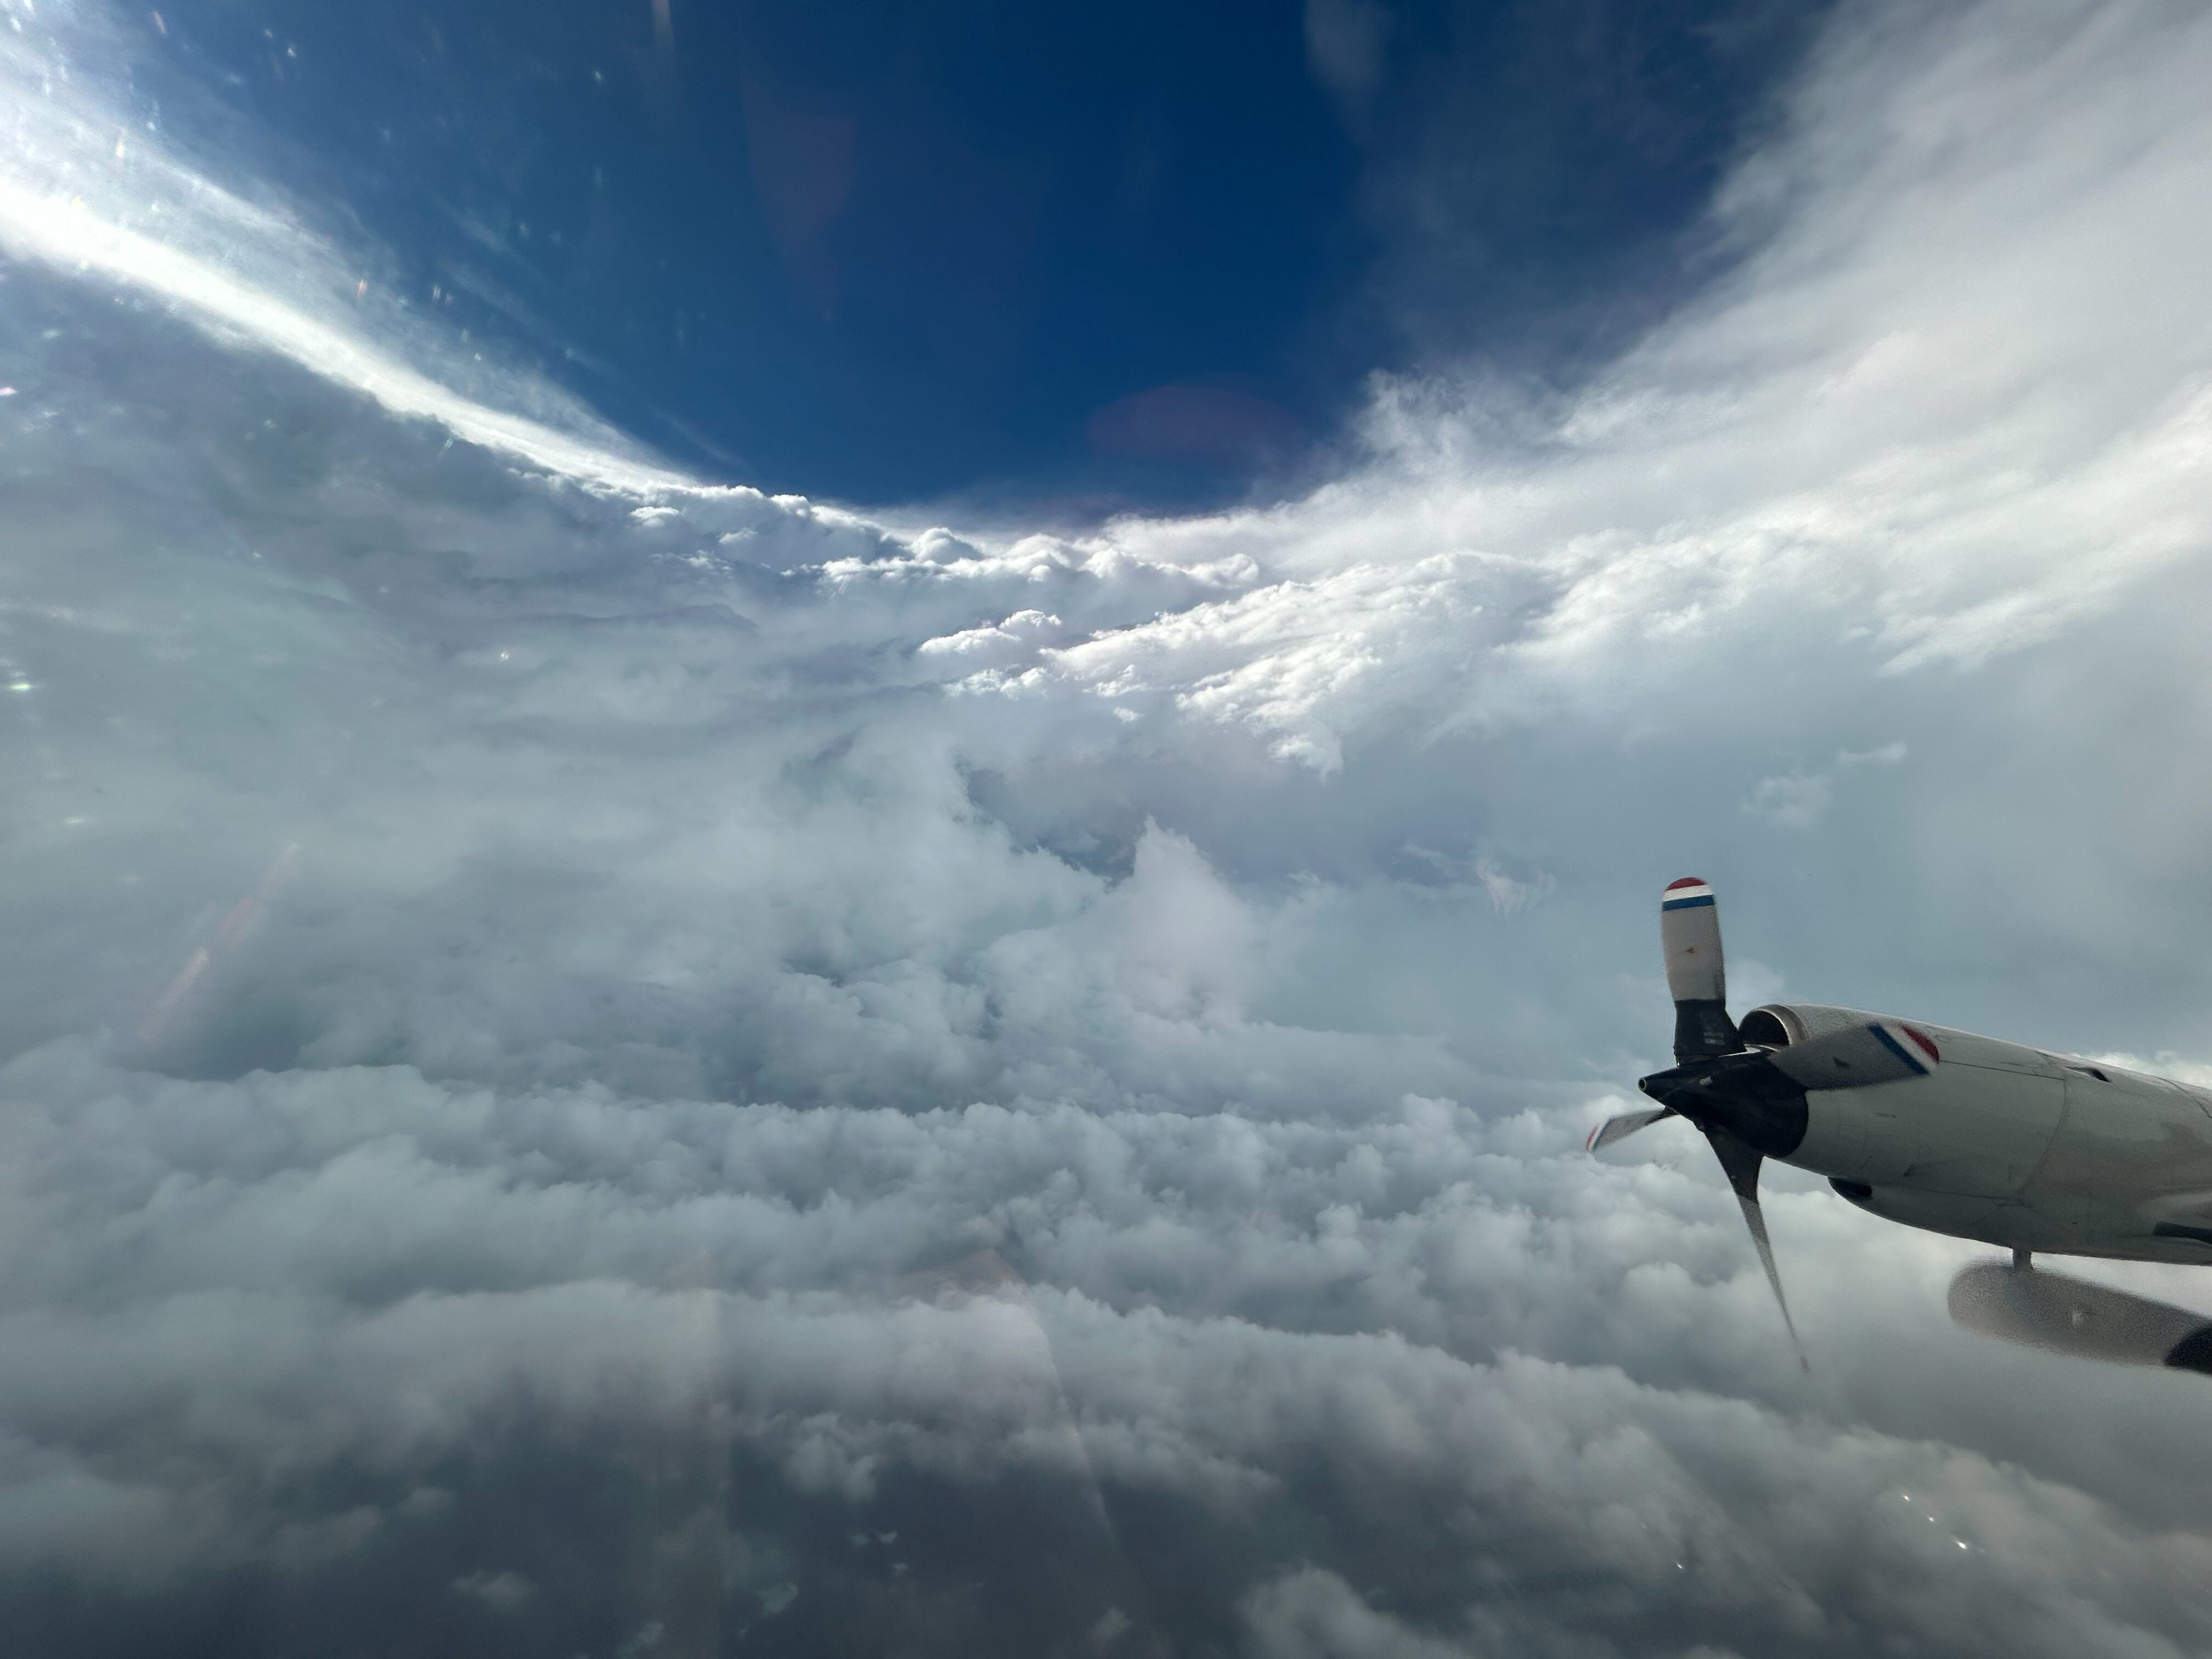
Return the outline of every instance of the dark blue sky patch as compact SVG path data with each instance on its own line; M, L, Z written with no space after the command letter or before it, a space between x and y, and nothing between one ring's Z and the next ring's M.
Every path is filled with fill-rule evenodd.
M1631 340L1698 278L1698 218L1714 184L1803 51L1815 11L1738 0L1675 7L1612 0L1557 6L1231 0L1039 8L997 0L757 0L738 6L495 3L459 9L384 0L357 8L234 6L168 17L143 89L191 134L228 106L276 135L248 159L389 252L409 298L541 362L629 429L713 474L782 489L875 503L961 494L1079 518L1126 506L1183 506L1290 487L1359 403L1370 374L1477 362L1556 383Z

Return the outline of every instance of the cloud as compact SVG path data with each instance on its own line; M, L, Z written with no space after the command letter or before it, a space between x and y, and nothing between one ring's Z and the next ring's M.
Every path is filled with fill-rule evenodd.
M1341 1577L1309 1566L1271 1583L1247 1596L1243 1610L1255 1647L1261 1653L1285 1659L1457 1659L1469 1650L1455 1644L1421 1636L1369 1607Z
M1304 21L1308 62L1316 82L1337 104L1344 118L1356 128L1364 121L1383 79L1385 54L1394 19L1388 9L1372 0L1307 0Z
M537 1588L528 1578L511 1571L495 1572L482 1569L454 1580L453 1588L456 1593L478 1598L491 1607L502 1611L522 1607L537 1595Z
M7 953L0 979L0 1595L40 1650L302 1647L344 1607L365 1648L696 1652L761 1639L842 1650L1346 1653L2190 1652L2205 1646L2197 1379L2095 1372L1954 1331L1942 1289L1972 1248L1885 1227L1784 1170L1769 1208L1816 1372L1796 1372L1728 1197L1693 1141L1655 1128L1624 1163L1577 1150L1668 1040L1650 900L1686 868L1721 884L1740 985L1869 1003L2069 1048L2206 1052L2202 518L2210 334L2191 288L2212 33L2192 15L2130 9L1845 15L1717 209L1743 256L1726 276L1573 396L1545 398L1446 375L1384 385L1340 477L1286 506L1070 531L890 526L829 505L668 477L524 379L453 387L436 328L348 301L337 243L130 138L121 166L91 70L15 106L0 417L9 456ZM15 85L97 55L24 15ZM2112 1268L2118 1279L2187 1300L2178 1270Z
M537 1466L556 1468L596 1443L669 1443L688 1460L736 1459L843 1517L833 1549L788 1533L781 1559L740 1535L720 1543L722 1592L808 1617L808 1576L845 1570L854 1522L912 1551L958 1552L1029 1481L1088 1494L1091 1588L1118 1599L1165 1541L1133 1535L1134 1516L1183 1508L1243 1542L1217 1565L1264 1642L1463 1642L1471 1651L1555 1639L1562 1621L1814 1641L1823 1631L1913 1626L1939 1647L1997 1633L2024 1653L2194 1637L2191 1592L2212 1544L2142 1527L1987 1455L1807 1415L1712 1183L1587 1171L1565 1122L1543 1153L1501 1154L1515 1133L1433 1103L1407 1102L1396 1122L1340 1128L1158 1113L951 1108L927 1114L617 1100L597 1090L471 1096L386 1067L185 1084L112 1068L78 1042L25 1056L1 1080L17 1122L15 1224L47 1242L8 1274L0 1413L40 1446L50 1473L8 1486L21 1527L0 1528L0 1574L125 1563L140 1594L256 1559L326 1583L407 1549L501 1547L515 1565L449 1572L433 1585L514 1617L574 1597L528 1528L465 1524L497 1492L497 1449L520 1437ZM1395 1578L1412 1636L1346 1600L1328 1570L1270 1566L1290 1541L1348 1566L1375 1549L1480 1563L1476 1577ZM1612 1358L1665 1370L1686 1327L1762 1402L1630 1381ZM1591 1281L1636 1285L1581 1363L1535 1359L1528 1346L1573 1347ZM996 1238L1034 1277L909 1272L907 1263ZM1822 1360L1842 1366L1895 1310L1844 1307ZM1872 1225L1810 1195L1778 1203L1781 1227ZM1610 1589L1577 1614L1533 1592L1561 1574ZM98 1494L96 1531L57 1524L64 1481ZM936 1518L880 1522L918 1480ZM1846 1253L1807 1252L1839 1280L1864 1275ZM2043 1382L2054 1406L2078 1400L2077 1376ZM1919 1246L1886 1232L1879 1250L1899 1262ZM1701 1287L1661 1263L1717 1270Z
M1831 805L1838 777L1867 767L1887 768L1902 763L1910 750L1901 741L1864 751L1838 750L1830 769L1815 772L1796 771L1763 778L1753 788L1746 808L1784 829L1803 830L1818 821Z
M1747 809L1764 816L1781 828L1800 830L1808 827L1825 812L1832 797L1832 780L1827 776L1793 774L1765 778L1754 787Z
M194 171L171 151L158 120L128 116L129 97L100 80L128 81L121 20L94 9L63 9L58 22L27 6L9 9L12 33L0 37L0 86L7 89L11 164L0 182L0 246L12 258L61 266L153 296L203 327L289 358L368 396L396 416L431 419L459 438L574 479L641 493L690 482L676 471L655 464L548 385L507 373L499 387L518 407L494 408L456 389L456 384L482 380L483 349L460 350L408 316L404 301L379 291L326 240L303 229L295 204L246 201ZM374 340L362 327L364 316L380 328Z

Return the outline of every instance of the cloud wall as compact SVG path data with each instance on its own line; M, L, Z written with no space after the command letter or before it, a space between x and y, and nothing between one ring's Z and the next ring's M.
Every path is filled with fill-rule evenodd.
M2190 8L1850 11L1715 206L1711 284L1590 385L1543 396L1460 372L1383 385L1333 481L1287 505L1080 531L879 524L823 504L682 480L535 384L343 283L362 258L143 122L116 140L125 26L96 12L9 11L12 145L0 181L6 921L0 1006L0 1599L34 1650L692 1652L803 1648L1326 1655L2203 1651L2202 1379L2096 1371L1954 1331L1941 1304L1965 1248L1884 1227L1791 1176L1769 1208L1816 1373L1797 1373L1721 1182L1663 1131L1601 1164L1577 1148L1666 1044L1651 897L1689 867L1723 885L1741 1004L1789 989L2082 1048L2204 1053L2207 817L2200 659L2212 331L2193 294L2211 143L2212 27ZM2202 1304L2184 1272L2114 1275Z

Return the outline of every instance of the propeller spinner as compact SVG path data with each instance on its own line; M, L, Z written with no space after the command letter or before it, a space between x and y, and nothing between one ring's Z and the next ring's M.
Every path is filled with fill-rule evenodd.
M1726 1010L1725 971L1717 904L1711 886L1698 878L1686 878L1670 884L1662 896L1661 930L1668 987L1675 1004L1674 1068L1639 1079L1638 1088L1658 1103L1655 1109L1615 1116L1592 1132L1587 1148L1595 1153L1666 1117L1684 1117L1705 1136L1735 1194L1800 1362L1810 1370L1786 1303L1759 1198L1759 1179L1765 1157L1793 1152L1804 1135L1807 1113L1802 1082L1779 1069L1765 1049L1747 1047Z

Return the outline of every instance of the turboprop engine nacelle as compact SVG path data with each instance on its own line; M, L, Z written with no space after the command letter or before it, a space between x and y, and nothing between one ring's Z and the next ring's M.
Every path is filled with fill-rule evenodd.
M1899 1077L1925 1075L1944 1064L1961 1064L2041 1074L2051 1073L2059 1063L2043 1051L1921 1021L1833 1006L1806 1004L1768 1004L1751 1011L1741 1023L1741 1036L1746 1044L1779 1051L1820 1042L1823 1047L1839 1040L1839 1033L1863 1031L1888 1057L1888 1066ZM1848 1077L1831 1062L1832 1081L1808 1069L1805 1087L1861 1087L1871 1077Z
M1666 1118L1686 1119L1708 1140L1734 1192L1786 1322L1788 1316L1758 1194L1762 1164L1771 1158L1827 1176L1838 1193L1865 1207L1936 1230L1972 1235L1990 1212L2019 1195L2050 1145L2063 1111L2067 1085L2061 1066L2043 1053L1917 1022L1825 1005L1771 1004L1752 1011L1740 1029L1727 1012L1724 959L1714 892L1702 878L1680 878L1662 893L1660 932L1668 985L1675 1006L1674 1066L1638 1080L1654 1107L1612 1117L1592 1132L1588 1146L1595 1152Z
M1850 1088L1929 1074L1942 1061L1942 1049L1926 1026L1871 1012L1830 1006L1769 1004L1747 1014L1739 1029L1746 1045L1775 1051L1776 1063L1808 1089ZM1818 1044L1818 1061L1799 1065L1785 1050L1806 1051Z
M2139 1261L2206 1262L2212 1254L2212 1091L2130 1071L2097 1058L2060 1055L1925 1022L1825 1005L1769 1003L1735 1022L1729 1012L1717 906L1710 884L1683 877L1662 892L1660 932L1668 987L1675 1006L1674 1066L1638 1079L1652 1106L1607 1118L1589 1137L1595 1152L1663 1120L1684 1120L1707 1140L1733 1191L1786 1322L1788 1316L1759 1196L1763 1164L1776 1159L1826 1176L1838 1194L1869 1212L1921 1228L2011 1248L2018 1261L2038 1250ZM2133 1347L2212 1371L2212 1339L2162 1348L2163 1325ZM2092 1298L2042 1304L2030 1300L1997 1311L2094 1319L2110 1310Z
M1870 1207L1905 1206L1894 1218L1948 1231L1957 1224L1961 1200L2002 1200L2016 1195L2048 1146L2063 1109L2065 1067L2040 1050L1921 1022L1829 1006L1776 1004L1753 1010L1740 1025L1746 1045L1768 1049L1771 1061L1806 1091L1806 1127L1799 1146L1778 1155L1789 1163L1828 1176L1841 1194ZM1897 1182L1909 1182L1914 1194L1887 1190ZM1934 1206L1924 1219L1917 1208Z

